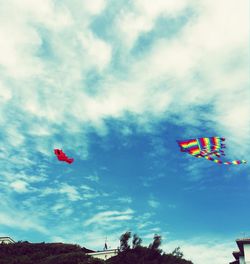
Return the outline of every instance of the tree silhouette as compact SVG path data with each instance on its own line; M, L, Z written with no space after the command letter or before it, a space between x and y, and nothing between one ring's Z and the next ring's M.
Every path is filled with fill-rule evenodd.
M134 234L133 237L132 243L132 247L133 249L138 247L141 246L142 240L137 234Z
M120 251L125 251L129 249L130 249L129 243L128 242L131 237L131 232L128 231L121 235L120 240Z
M92 251L80 246L76 245L60 243L38 243L20 242L13 244L0 244L0 263L3 264L74 264L194 264L190 261L183 259L183 254L178 246L172 253L167 254L160 250L161 240L161 235L155 235L152 244L150 244L148 248L141 246L142 240L135 234L133 235L132 244L132 250L129 245L129 240L131 237L131 232L127 232L120 236L121 249L117 256L112 257L105 261L88 256L87 253Z
M178 245L177 249L176 247L172 253L172 255L176 257L181 259L183 257L183 253L180 251L180 247Z
M22 242L18 242L13 244L0 244L0 263L3 264L66 264L103 264L106 262L91 257L85 254L91 251L81 247L77 245L58 243L36 243Z
M149 245L149 248L155 250L159 250L160 252L159 246L160 248L161 242L161 236L156 234L155 234L153 239L153 243Z
M141 246L141 239L135 234L133 235L132 246L131 250L128 245L128 241L131 236L131 232L127 232L120 237L121 242L124 246L125 250L121 250L118 255L113 257L109 259L104 263L109 264L194 264L190 261L186 260L182 258L183 254L181 252L179 246L174 252L175 255L171 254L167 254L163 252L160 248L161 242L161 236L156 234L154 236L152 244L147 247L149 248Z

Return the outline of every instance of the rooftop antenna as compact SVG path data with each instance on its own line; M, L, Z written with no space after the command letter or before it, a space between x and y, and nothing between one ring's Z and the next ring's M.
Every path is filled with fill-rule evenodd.
M106 235L104 247L104 250L105 252L108 248L107 243L107 237Z
M242 231L244 232L241 232L242 236L242 238L246 238L246 232Z

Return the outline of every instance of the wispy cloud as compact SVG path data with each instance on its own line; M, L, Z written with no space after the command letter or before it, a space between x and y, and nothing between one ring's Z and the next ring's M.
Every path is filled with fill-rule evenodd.
M86 185L77 186L68 184L69 183L61 183L57 186L52 188L53 187L45 187L45 188L41 190L41 192L40 196L43 197L50 195L58 195L66 197L67 199L68 200L72 202L82 200L89 200L94 199L100 196L105 196L105 194L104 193L100 193L92 188Z
M100 178L97 174L91 174L93 175L85 176L85 179L95 182L97 182L101 179Z
M56 239L71 237L75 242L84 242L80 235L72 236L81 229L90 228L94 238L89 233L85 235L90 241L90 245L97 245L96 238L105 237L108 230L114 242L125 229L135 226L147 236L147 230L156 231L159 223L154 221L155 215L142 213L136 216L134 205L136 198L133 192L126 193L119 184L113 185L112 179L113 167L108 170L109 175L102 182L103 176L93 172L97 166L109 167L107 163L97 164L100 157L93 159L94 134L107 139L110 131L109 120L123 123L118 129L125 139L121 144L129 146L128 138L134 136L136 129L150 133L157 130L161 120L181 129L181 135L189 136L210 131L226 137L229 145L228 156L249 159L250 121L249 56L249 0L237 1L232 0L210 1L185 0L165 1L136 0L124 6L122 2L101 0L85 1L62 1L56 4L50 0L27 1L10 0L3 3L0 10L0 37L1 41L0 60L0 140L0 183L2 187L0 218L1 225L20 230L34 230ZM161 138L153 137L148 157L152 163L145 162L146 166L157 166L160 158L169 153ZM198 159L195 166L191 160L186 167L178 165L195 183L203 180L203 171L212 166L209 162L200 163ZM216 245L194 244L190 248L184 241L181 245L195 255L197 249L204 253L197 255L197 262L204 264L206 258L215 263L206 252L220 252ZM66 148L74 152L76 162L68 170L65 164L54 162L53 147ZM155 180L164 180L167 174L163 169L159 172L146 175L143 183L151 188ZM145 194L146 207L154 211L161 205L161 199ZM51 227L54 217L59 218L61 213L63 220L50 234L45 226ZM87 158L94 163L84 167ZM72 173L72 177L63 177L68 173ZM121 209L127 205L134 209ZM110 188L118 188L113 194ZM70 230L65 230L65 226L71 226ZM95 223L101 227L95 230ZM117 203L114 208L110 201ZM83 169L83 177L78 176ZM21 205L18 197L23 197ZM84 214L75 213L84 210Z
M145 230L147 230L153 226L155 226L155 224L156 223L152 222L152 219L154 215L155 214L151 212L151 213L148 212L143 214L138 217L137 218L138 222L137 224L137 228L141 231L139 232L143 232L141 230L147 229Z
M64 202L66 201L62 201L57 203L51 208L54 213L62 215L67 217L73 213L73 209L69 207L67 203Z
M161 205L160 204L155 198L153 195L151 195L148 201L148 205L153 208L157 208Z
M59 189L59 193L67 195L68 199L71 201L76 201L81 199L81 197L79 193L76 188L76 187L70 185L65 183L66 184L62 184L61 188Z
M218 240L217 241L209 239L212 242L208 243L204 243L203 240L198 242L194 240L185 241L177 240L169 242L163 244L163 249L167 252L172 252L179 245L180 249L184 254L184 258L188 259L198 264L207 264L212 263L217 264L224 263L228 263L233 260L232 253L234 249L233 242L226 242Z
M145 1L137 0L132 3L132 6L128 6L127 9L123 10L117 20L117 27L122 39L126 42L123 42L131 49L138 38L141 34L146 33L152 30L155 26L156 21L161 17L175 17L179 15L192 1L180 1L178 0L174 2L164 1L157 1L153 3L147 0Z
M22 193L29 192L28 185L28 183L24 181L18 180L13 182L10 185L11 188L17 192Z
M0 122L3 128L1 132L9 149L20 147L27 152L39 151L44 155L49 155L51 146L67 144L81 149L81 154L85 159L88 146L86 136L84 142L77 140L78 136L86 133L85 123L94 127L101 133L107 129L104 120L108 118L123 118L128 111L139 118L134 121L140 123L142 119L146 128L154 114L155 119L168 119L174 122L201 126L204 119L210 128L215 128L218 133L230 138L235 151L240 145L242 151L237 155L242 157L250 151L243 142L248 141L250 132L249 107L248 70L249 66L248 37L247 22L247 0L236 6L233 1L223 1L219 4L206 1L199 3L195 1L158 2L152 6L150 1L136 1L117 14L115 27L110 28L119 43L128 43L128 46L119 48L120 57L128 58L123 66L127 78L119 74L119 66L116 72L112 65L118 63L114 52L115 40L98 37L90 26L92 19L106 10L107 2L98 0L90 4L77 2L70 5L63 3L56 6L49 0L35 5L26 0L21 6L14 0L4 5L2 10L5 14L1 29L1 39L3 39L0 64L5 70L1 72L1 90L3 105ZM170 39L158 38L154 39L152 46L143 57L134 56L130 51L141 34L152 31L157 25L156 21L160 18L178 18L188 7L194 14L178 33ZM102 81L89 84L88 78L91 71ZM212 111L205 114L199 107L208 105ZM237 10L237 15L231 17L228 23L227 16ZM94 84L96 93L89 93L90 89ZM78 10L83 10L87 16L81 16ZM31 149L29 142L35 139L35 143ZM64 133L62 134L60 124L64 124ZM10 38L9 32L16 32ZM220 12L222 3L224 13ZM8 122L15 117L15 122ZM19 19L11 19L14 15ZM18 16L15 15L19 6ZM13 82L8 81L11 76ZM171 119L176 115L178 119Z
M9 214L5 212L1 212L3 213L0 213L0 224L6 226L19 229L29 231L27 230L33 229L31 230L37 231L44 234L48 234L49 233L45 226L44 226L41 224L39 224L39 220L36 220L38 219L28 217L23 214L15 212L15 214ZM18 216L18 220L17 218Z
M23 203L20 203L16 204L16 202L12 200L10 195L8 195L8 192L5 192L0 195L1 199L0 205L1 209L0 218L0 225L3 226L8 227L12 229L16 229L26 231L32 230L41 234L45 234L48 235L48 231L44 222L39 216L39 213L37 212L34 213L33 208L27 207L25 207ZM23 187L18 186L16 191L22 192L20 193L25 192L27 191L22 189Z
M133 211L132 209L128 209L124 211L106 211L98 213L97 214L86 221L84 222L84 226L87 226L93 224L106 225L112 223L110 222L120 221L131 220L133 217Z
M118 202L125 203L129 204L132 203L132 198L130 197L120 197L116 199Z

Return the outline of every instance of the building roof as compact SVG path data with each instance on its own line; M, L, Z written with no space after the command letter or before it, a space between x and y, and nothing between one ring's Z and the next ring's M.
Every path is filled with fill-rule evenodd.
M243 238L239 239L236 239L236 242L240 251L243 256L244 254L243 245L246 244L250 244L250 238Z
M228 263L230 264L239 264L239 261L237 260L235 261Z
M105 253L109 253L118 252L118 249L107 249L109 250L96 251L88 253L86 254L92 255Z
M10 242L15 243L15 241L11 238L7 236L3 237L0 237L0 241L7 240L12 241Z
M240 257L244 257L244 245L249 244L250 244L250 239L249 237L247 238L242 238L236 239L236 242L239 249L239 251L233 251L233 253L232 253L235 259L235 261L228 263L231 264L239 264Z
M235 251L232 253L235 259L238 260L239 260L240 256L242 256L241 252L239 251Z

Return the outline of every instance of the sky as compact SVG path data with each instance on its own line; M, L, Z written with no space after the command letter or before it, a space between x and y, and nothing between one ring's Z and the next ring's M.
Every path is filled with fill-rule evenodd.
M0 209L0 236L9 236L18 241L75 243L91 249L102 250L107 236L108 247L113 248L119 246L119 236L126 231L139 234L145 246L152 242L154 234L162 235L162 249L169 253L179 246L186 257L196 264L223 264L233 260L232 251L237 249L235 239L249 235L250 169L248 164L236 166L219 165L204 159L197 159L179 151L176 139L216 136L225 137L227 146L225 160L241 159L250 160L250 138L249 17L249 1L219 0L130 0L74 0L12 0L6 1L0 0ZM55 147L61 149L75 161L71 164L58 161L53 151Z

